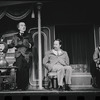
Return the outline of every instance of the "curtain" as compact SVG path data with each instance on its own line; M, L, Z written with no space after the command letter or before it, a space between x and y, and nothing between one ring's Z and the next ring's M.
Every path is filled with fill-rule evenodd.
M4 17L5 16L9 17L11 19L15 20L19 20L23 19L27 16L33 11L33 7L32 6L34 5L30 4L25 5L27 4L21 5L22 4L18 5L17 5L5 7L1 7L0 10L0 19Z
M65 25L61 26L61 25L59 26L55 26L55 36L56 40L57 38L61 39L63 44L62 45L62 49L68 52L68 53L70 60L70 64L86 64L88 67L88 72L90 69L90 63L91 63L94 50L94 39L93 26L91 25L74 25L66 26L68 25L64 26Z
M6 13L6 8L0 8L0 19L4 17Z

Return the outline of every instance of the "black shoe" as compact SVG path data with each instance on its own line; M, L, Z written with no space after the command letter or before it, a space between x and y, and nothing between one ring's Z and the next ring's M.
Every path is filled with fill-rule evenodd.
M48 88L48 90L52 91L53 90L52 86L51 88Z
M23 90L18 88L17 91L21 91Z
M63 91L63 87L61 86L59 86L58 91Z
M70 85L66 85L65 88L65 92L67 90L68 91L72 91L70 87L68 86Z

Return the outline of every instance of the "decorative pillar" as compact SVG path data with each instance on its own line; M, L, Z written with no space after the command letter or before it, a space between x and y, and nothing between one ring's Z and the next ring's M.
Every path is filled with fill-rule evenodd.
M94 45L96 49L96 35L95 28L95 24L94 27Z
M38 72L39 76L39 89L42 89L42 52L41 43L42 45L41 40L41 9L42 3L40 2L37 3L38 15L38 56L39 70L39 74Z
M10 75L12 80L11 87L12 90L16 89L16 70L17 70L15 66L10 66L12 67L10 71Z

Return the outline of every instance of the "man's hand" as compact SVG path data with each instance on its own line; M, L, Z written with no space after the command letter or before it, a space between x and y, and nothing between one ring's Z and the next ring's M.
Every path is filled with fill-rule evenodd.
M63 60L65 59L59 59L59 63L64 66L66 65L65 61Z
M20 41L19 40L18 45L22 45L23 43L24 42Z
M29 42L29 48L33 47L32 46Z

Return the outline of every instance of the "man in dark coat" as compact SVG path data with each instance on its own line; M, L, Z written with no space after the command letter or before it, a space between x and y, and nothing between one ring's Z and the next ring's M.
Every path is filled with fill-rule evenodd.
M32 53L31 55L32 40L30 34L26 33L26 26L24 22L19 22L21 23L18 23L17 27L19 31L18 34L13 36L11 44L8 45L9 48L15 47L16 48L15 53L16 62L13 64L18 67L16 74L16 78L17 88L22 90L26 90L28 86L29 80L29 69L32 64L32 55L31 57Z
M93 56L94 63L95 62L93 71L92 72L95 77L96 79L96 84L97 86L96 87L100 88L100 44L97 48L96 46ZM94 72L95 73L93 73L93 72Z

